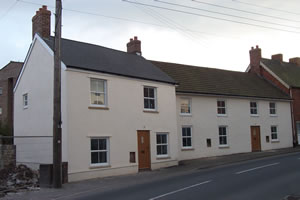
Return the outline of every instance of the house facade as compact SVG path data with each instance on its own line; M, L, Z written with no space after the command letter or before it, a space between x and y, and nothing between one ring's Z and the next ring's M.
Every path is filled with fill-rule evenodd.
M257 45L256 48L253 48L249 51L250 55L250 64L247 69L247 72L254 73L268 81L273 85L284 92L289 95L292 100L291 109L293 128L293 141L294 145L300 145L300 78L300 57L290 58L288 62L283 62L283 54L278 54L272 55L271 59L262 58L261 50Z
M23 63L10 61L12 62L9 63L0 70L0 123L2 126L6 126L9 128L10 134L12 134L13 128L13 88L20 72Z
M157 66L164 71L180 84L176 89L176 107L178 139L179 159L181 160L238 153L258 151L290 147L292 146L292 127L290 111L290 100L288 96L264 80L252 74L223 70L170 63L151 61Z
M177 165L179 160L193 159L204 157L291 147L292 139L291 98L268 82L253 74L145 60L141 55L141 41L136 36L127 43L127 53L91 44L65 39L61 40L62 64L62 161L68 163L68 180L74 181L92 178L133 173L143 170L148 170ZM50 36L50 14L44 5L33 18L33 40L14 90L14 130L17 137L14 141L17 147L17 162L26 164L37 169L41 164L52 164L53 150L53 60L54 38Z

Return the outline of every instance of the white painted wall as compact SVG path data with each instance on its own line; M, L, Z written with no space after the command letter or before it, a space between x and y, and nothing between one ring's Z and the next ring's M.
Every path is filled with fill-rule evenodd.
M14 126L15 142L17 150L17 162L26 164L37 169L40 164L52 164L52 144L53 126L52 128L53 120L53 54L43 41L37 36L34 40L28 56L26 60L14 92ZM63 161L67 161L66 146L67 148L66 122L63 125ZM62 74L62 108L66 104L65 95L66 88L65 79L65 72L63 69ZM23 95L28 92L28 108L23 108ZM62 112L63 122L66 119L65 110L64 108ZM18 136L22 136L24 138L18 138Z
M182 160L204 157L223 155L246 152L252 152L251 143L250 126L260 126L261 136L261 144L262 150L276 149L279 148L292 147L292 127L290 109L290 102L276 102L278 116L274 117L269 115L269 101L263 100L247 99L243 99L223 97L219 98L215 97L191 96L177 95L177 111L179 152L179 159ZM182 142L182 132L181 127L184 125L192 125L192 136L193 150L181 150ZM218 125L224 125L228 126L228 148L223 148L219 147ZM180 99L186 97L190 98L192 101L192 116L184 116L180 115ZM217 99L222 99L226 100L227 106L227 117L217 117ZM271 141L270 125L278 125L278 132L279 142L266 142L266 136L269 136ZM259 114L256 118L250 115L250 101L255 100L258 104ZM207 138L211 138L212 142L212 147L207 147L206 140Z
M68 149L69 153L69 177L71 181L103 176L106 176L138 172L137 137L137 130L150 130L151 158L151 169L177 164L178 154L176 119L176 109L175 86L167 84L104 74L67 69L68 107L68 119L69 143ZM90 141L90 137L101 137L99 136L109 137L110 143L110 166L103 168L91 168ZM107 80L108 106L109 110L89 109L90 103L90 77ZM147 113L143 112L144 105L143 96L143 85L157 87L158 113ZM156 157L156 132L165 132L169 133L169 158L161 160ZM129 163L129 152L136 152L136 163Z

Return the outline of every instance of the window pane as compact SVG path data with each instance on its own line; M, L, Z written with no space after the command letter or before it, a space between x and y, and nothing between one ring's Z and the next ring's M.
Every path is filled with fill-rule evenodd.
M186 128L187 136L191 136L191 128Z
M182 128L182 136L187 136L186 128Z
M160 145L158 145L157 148L157 155L161 155L162 154L162 150Z
M167 149L167 145L162 145L162 154L164 155L168 154Z
M91 162L92 164L99 163L98 154L98 152L92 152L91 155Z
M187 146L187 138L182 138L182 144L183 142L182 146L185 147Z
M106 150L107 149L106 144L106 139L99 139L99 150Z
M91 91L97 92L98 91L97 88L97 80L95 79L91 79L91 83L90 81L91 85Z
M157 135L157 144L161 144L162 142L161 135Z
M149 100L148 99L144 99L144 108L149 108Z
M149 92L148 88L144 87L144 97L149 97Z
M98 88L97 92L105 93L104 92L104 82L105 81L101 80L96 81L98 82Z
M98 147L98 139L91 139L91 150L99 150Z
M100 152L99 155L99 159L100 163L107 163L107 152Z
M191 142L191 138L187 138L187 146L190 146L188 147L192 146Z
M155 96L154 91L156 90L153 88L149 88L149 97L154 98Z
M150 108L149 106L150 109L155 109L155 100L153 99L149 99Z
M163 141L160 141L164 144L168 143L167 142L167 136L165 135L161 135L161 140Z

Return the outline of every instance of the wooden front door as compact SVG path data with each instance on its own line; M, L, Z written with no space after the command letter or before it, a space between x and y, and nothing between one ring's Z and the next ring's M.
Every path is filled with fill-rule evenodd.
M138 158L139 170L151 169L149 168L151 168L150 147L150 132L148 131L137 131L138 149Z
M260 126L251 126L251 138L252 148L252 152L259 151L261 151L261 145L260 130Z

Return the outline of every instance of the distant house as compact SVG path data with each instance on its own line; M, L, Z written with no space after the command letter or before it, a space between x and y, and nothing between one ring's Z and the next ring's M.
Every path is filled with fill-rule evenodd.
M273 55L271 59L262 58L261 54L261 50L258 46L250 50L250 64L248 68L247 67L247 72L256 74L268 81L275 86L287 94L293 100L291 106L293 121L292 119L293 125L293 139L294 145L300 144L300 58L298 57L289 59L289 62L283 62L283 55L279 54Z
M273 86L263 79L253 74L216 69L170 63L151 61L157 66L180 84L176 89L176 98L177 128L179 141L179 159L181 160L246 152L266 150L289 147L292 146L292 128L290 110L290 99L287 95Z
M9 63L0 70L0 124L3 126L7 126L10 130L12 135L13 123L13 88L22 67L23 63L19 62L14 62L12 61Z
M179 160L191 159L203 157L290 147L292 146L292 124L290 107L291 101L289 96L263 79L253 74L145 60L141 55L141 42L136 36L127 43L127 53L91 44L65 39L61 40L62 52L62 151L63 161L68 163L68 177L70 181L137 172L141 170L154 169L177 165ZM53 72L53 52L54 38L50 36L50 13L44 5L33 18L33 40L14 90L14 123L15 135L22 136L15 139L17 147L17 162L38 168L40 164L52 164ZM30 143L26 137L30 137Z

